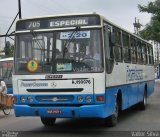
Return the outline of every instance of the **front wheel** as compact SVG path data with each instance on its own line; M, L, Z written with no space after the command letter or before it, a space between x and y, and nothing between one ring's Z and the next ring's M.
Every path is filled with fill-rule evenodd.
M42 122L44 126L53 126L55 124L56 118L45 117L41 117L41 122Z
M6 106L2 106L2 110L5 115L9 115L11 111L11 107Z
M116 126L118 119L119 111L119 107L118 102L116 102L115 109L114 115L113 113L111 116L110 116L106 118L105 119L105 125L111 127Z

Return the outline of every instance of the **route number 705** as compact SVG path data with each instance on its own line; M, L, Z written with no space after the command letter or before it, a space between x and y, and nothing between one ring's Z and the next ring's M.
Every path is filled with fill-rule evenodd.
M29 22L28 27L29 29L38 28L40 27L40 21L32 21L34 22Z

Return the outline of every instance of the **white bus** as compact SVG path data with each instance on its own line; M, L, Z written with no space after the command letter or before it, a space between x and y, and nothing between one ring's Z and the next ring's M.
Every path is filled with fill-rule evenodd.
M50 126L54 124L57 118L102 118L106 124L112 126L116 125L119 112L128 108L136 104L142 109L146 109L147 97L154 92L154 83L153 48L151 44L139 37L121 28L98 14L94 13L95 14L85 14L65 15L42 17L18 20L16 26L15 56L13 78L13 85L14 97L16 101L14 105L15 114L17 117L24 116L36 116L40 117L43 124L47 126Z
M12 78L13 64L13 57L8 57L10 58L4 58L0 59L0 76L3 80L4 81L5 81L7 88L7 94L13 94L12 83Z

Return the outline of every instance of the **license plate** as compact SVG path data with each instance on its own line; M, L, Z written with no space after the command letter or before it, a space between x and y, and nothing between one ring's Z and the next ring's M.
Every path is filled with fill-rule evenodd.
M49 114L62 114L64 112L60 109L48 109L47 112Z

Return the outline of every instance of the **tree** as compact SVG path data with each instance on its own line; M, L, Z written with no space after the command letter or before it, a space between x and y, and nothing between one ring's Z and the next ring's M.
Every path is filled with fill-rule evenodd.
M7 56L9 56L10 52L10 47L11 45L9 41L7 41L4 49L6 57Z
M4 46L5 57L13 57L14 51L14 45L12 44L8 41L7 40L5 47Z
M160 42L160 0L157 0L154 2L147 3L149 4L146 6L138 5L140 13L141 12L146 12L152 14L151 20L141 32L140 30L140 36L148 40L152 40L156 42Z

